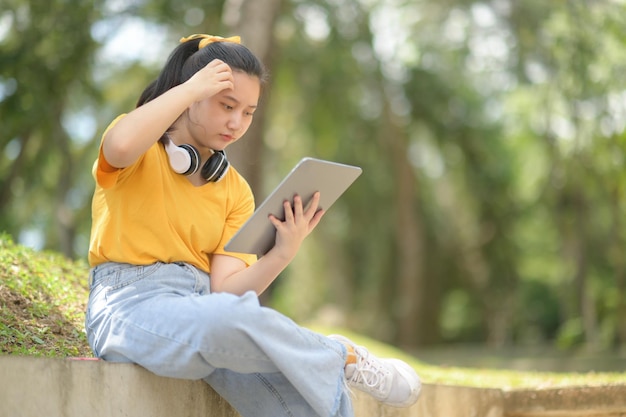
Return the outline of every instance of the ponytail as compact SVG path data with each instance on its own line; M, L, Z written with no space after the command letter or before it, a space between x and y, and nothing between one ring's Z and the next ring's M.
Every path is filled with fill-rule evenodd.
M145 89L142 93L137 103L137 108L152 100L165 92L181 83L181 78L182 68L186 60L191 56L198 51L198 46L199 40L194 40L188 42L182 43L175 48L170 55L164 67L156 80L152 81Z

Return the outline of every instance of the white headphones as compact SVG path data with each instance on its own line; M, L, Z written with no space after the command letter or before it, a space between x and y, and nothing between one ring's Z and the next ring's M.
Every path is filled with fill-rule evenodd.
M168 140L165 145L165 149L168 156L170 165L173 171L179 174L188 176L194 174L200 166L201 159L199 153L196 148L189 144L175 145L166 133ZM201 175L207 182L216 182L222 179L228 170L230 165L223 150L213 151L213 153L203 165L201 169Z

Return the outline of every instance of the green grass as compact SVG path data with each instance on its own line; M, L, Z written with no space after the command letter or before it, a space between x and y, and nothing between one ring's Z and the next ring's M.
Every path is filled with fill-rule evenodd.
M73 262L55 253L37 252L16 244L7 235L0 235L0 353L5 354L58 357L91 356L84 332L84 308L88 294L87 286L88 268L84 262Z
M84 312L88 294L87 284L88 268L86 262L73 262L56 253L34 251L16 244L7 235L0 235L0 354L55 357L92 356L84 334ZM378 357L397 357L410 363L418 372L425 383L506 389L530 389L575 386L594 386L626 384L626 373L547 373L432 366L398 349L344 329L330 328L313 324L306 326L323 334L340 333L367 347Z

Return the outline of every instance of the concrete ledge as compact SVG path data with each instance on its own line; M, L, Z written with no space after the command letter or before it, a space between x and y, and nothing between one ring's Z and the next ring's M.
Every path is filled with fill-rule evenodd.
M626 386L616 385L614 386L592 387L573 387L553 389L533 390L518 390L505 393L505 406L509 411L506 417L573 417L577 416L596 417L626 417Z
M502 390L439 385L433 385L425 384L422 388L422 393L417 403L410 408L400 409L382 405L363 393L354 393L354 402L355 415L359 417L504 417L504 402Z
M235 411L204 382L181 380L159 377L136 365L108 363L101 361L78 361L74 360L8 356L0 356L0 417L85 417L114 417L118 416L147 417L208 417L240 417Z
M10 356L0 356L0 417L85 417L131 417L241 417L238 413L206 384L201 381L190 381L159 377L136 365L108 363L103 361L88 361ZM357 417L563 417L567 416L586 417L626 417L626 386L588 387L576 387L559 389L504 391L497 389L488 389L426 384L423 389L420 401L410 408L400 409L384 406L362 393L354 393L354 408Z

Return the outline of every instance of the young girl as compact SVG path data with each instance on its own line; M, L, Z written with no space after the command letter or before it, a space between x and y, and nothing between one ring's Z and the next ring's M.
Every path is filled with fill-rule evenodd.
M146 88L134 110L117 118L105 131L94 170L96 185L92 208L93 221L89 257L91 268L86 328L89 342L96 356L108 361L136 363L159 375L188 379L204 379L244 417L315 416L353 416L349 387L360 389L389 405L404 407L416 402L420 389L420 379L406 363L393 359L378 359L342 336L322 336L301 327L274 310L260 306L258 298L295 256L304 238L317 226L324 212L318 209L319 193L305 209L299 196L284 204L285 220L269 217L277 232L275 246L263 257L224 251L224 246L254 211L253 195L246 181L228 164L223 150L246 133L257 107L265 72L259 60L235 38L195 35L181 39L156 80Z

